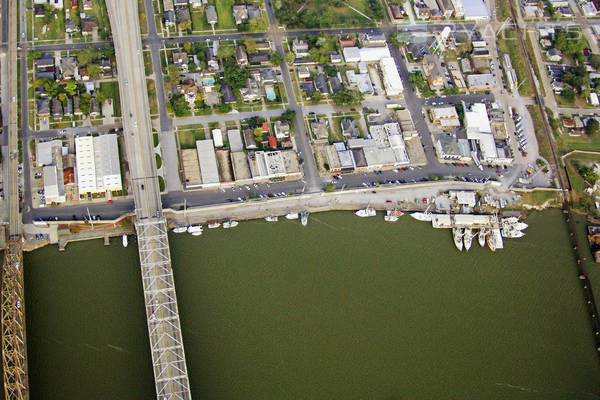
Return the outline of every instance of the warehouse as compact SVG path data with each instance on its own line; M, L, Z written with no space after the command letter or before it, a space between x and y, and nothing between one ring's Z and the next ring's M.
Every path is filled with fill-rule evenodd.
M385 90L387 95L392 96L398 95L402 94L403 88L402 81L398 72L396 64L393 58L389 57L385 57L380 60L380 65L383 75Z
M202 183L204 186L211 185L215 185L219 184L219 178L217 161L215 151L213 139L207 139L196 141L196 146L198 154Z

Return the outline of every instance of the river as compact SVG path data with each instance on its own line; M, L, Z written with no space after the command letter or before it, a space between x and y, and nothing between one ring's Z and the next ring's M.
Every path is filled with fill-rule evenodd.
M468 399L600 399L599 364L565 226L559 211L531 215L526 238L505 241L505 249L494 253L475 244L469 253L459 253L454 247L450 233L404 216L395 224L384 223L382 218L361 219L343 211L311 215L309 225L303 228L298 221L248 221L231 230L205 230L204 236L171 235L171 247L192 395L199 399ZM49 247L25 255L26 301L31 399L153 399L155 395L135 242L130 239L130 246L124 249L116 239L109 248L97 241L70 244L65 252Z

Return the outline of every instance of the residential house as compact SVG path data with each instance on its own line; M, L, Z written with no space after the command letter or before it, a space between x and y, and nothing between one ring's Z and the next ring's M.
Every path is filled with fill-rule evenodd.
M37 113L38 117L48 117L50 114L50 103L48 98L47 97L45 98L41 98L37 99L36 103Z
M80 107L80 96L78 95L76 95L72 97L73 103L73 114L77 116L83 115L82 114Z
M247 6L248 14L248 18L251 19L257 19L261 18L261 12L259 8L254 5L249 5Z
M309 47L307 41L295 38L292 43L292 49L297 58L308 57L309 55Z
M336 63L340 63L344 60L342 60L342 56L339 53L335 52L331 52L329 53L330 57L330 62L336 64Z
M307 66L302 66L297 69L298 76L301 80L302 79L310 77L310 72Z
M222 96L223 102L226 104L234 103L238 101L234 94L232 88L229 84L224 82L221 86L220 92Z
M266 51L268 52L272 50L270 42L266 40L258 40L256 41L256 45L255 47L256 51Z
M188 0L174 0L173 2L175 7L182 6L188 6L189 3Z
M344 48L347 47L352 47L356 46L356 41L354 37L350 36L345 36L347 37L340 38L339 43L340 43L340 47Z
M445 18L451 18L454 13L454 5L453 5L451 0L438 0L438 3L440 7L440 9L442 13Z
M93 10L93 6L92 1L94 0L82 0L82 6L84 11L86 11Z
M343 86L340 80L337 76L331 76L333 77L329 77L328 82L331 93L334 94L343 89Z
M191 16L190 11L188 7L177 7L175 10L176 23L179 24L191 20Z
M69 117L73 115L73 104L72 99L67 97L64 106L64 116L65 116Z
M391 14L392 14L392 19L396 22L403 20L406 14L402 6L398 4L390 4L389 6Z
M42 56L34 60L34 62L36 69L39 69L54 68L55 62L54 57L48 54L43 54Z
M240 93L244 102L251 102L255 101L260 100L262 96L261 91L258 84L254 78L248 78L245 87L240 88Z
M93 34L98 28L98 20L94 17L85 17L87 18L82 18L80 22L81 24L81 32L84 36Z
M208 68L212 70L218 70L219 68L219 64L214 51L213 47L207 47L205 52L207 64Z
M246 5L239 5L235 4L237 5L233 5L233 14L235 21L236 25L240 25L240 24L248 22L248 10Z
M175 11L173 10L165 10L164 13L164 18L165 26L169 27L170 26L174 26L176 23L176 18Z
M244 129L242 132L243 137L246 149L250 150L258 148L257 147L257 146L253 130L251 129Z
M323 74L319 74L315 79L314 83L316 88L321 94L325 95L329 95L329 89L327 84L327 80Z
M218 21L218 16L216 10L216 8L212 5L207 5L205 9L205 13L206 17L208 23L212 25L216 24Z
M306 98L309 99L311 98L312 93L316 91L314 83L312 80L307 80L302 83L302 89L305 94Z
M269 83L273 83L277 82L277 77L274 69L270 68L263 68L259 70L259 76L258 80L264 84Z
M281 140L285 138L290 136L290 127L289 123L282 121L275 121L274 125L274 129L275 137L279 140Z
M248 55L246 49L244 45L238 45L236 48L236 58L238 65L242 65L243 66L248 64Z
M100 107L95 97L92 97L90 101L90 111L89 115L92 117L96 117L100 115Z
M52 117L57 119L63 117L63 109L62 102L56 97L52 99L51 103L51 107Z
M352 139L358 138L358 137L360 133L357 122L352 118L343 118L340 123L341 127L342 133L345 137L354 138Z
M444 87L444 76L443 69L441 65L441 61L437 55L427 54L423 59L423 66L425 71L428 78L429 83L432 87L437 88Z
M375 33L369 34L371 33L366 33L360 35L361 42L364 47L382 47L387 45L386 38L384 34L380 33L376 34Z
M204 4L206 4L206 0L189 0L189 2L193 9L194 8L198 8L202 6Z
M315 121L311 121L310 125L314 136L315 136L316 140L328 140L329 136L328 128L328 124L327 120L320 118L319 119Z
M35 5L34 6L34 15L36 18L40 18L45 17L46 11L46 10L43 4L37 4Z
M198 92L198 88L195 84L194 79L188 79L181 82L177 87L180 93L184 95L187 102L191 105L193 105L196 99Z
M74 33L79 31L79 27L75 21L71 19L67 19L65 22L65 32L68 33Z
M60 61L60 65L59 65L61 76L63 80L69 80L73 78L77 73L77 62L75 57L63 57Z
M174 50L172 54L173 64L178 67L183 68L187 68L188 60L188 55L185 51L181 50Z
M248 61L251 66L253 66L268 65L269 63L270 58L269 53L265 52L258 52L248 55Z
M546 53L546 55L549 61L556 62L560 62L562 59L562 52L559 50L555 48L550 48Z

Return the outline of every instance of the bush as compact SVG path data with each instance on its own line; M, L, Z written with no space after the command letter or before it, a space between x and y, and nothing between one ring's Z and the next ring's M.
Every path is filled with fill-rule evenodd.
M337 185L329 183L331 184L327 184L324 188L324 191L329 192L334 191L336 188L336 186Z
M155 154L156 166L157 170L161 168L162 164L162 160L160 155L159 154Z

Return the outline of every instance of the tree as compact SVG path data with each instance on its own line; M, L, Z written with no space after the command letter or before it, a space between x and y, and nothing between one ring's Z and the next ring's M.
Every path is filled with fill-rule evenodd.
M234 90L239 89L245 85L246 81L249 76L249 72L245 68L241 67L231 60L225 62L224 74L223 78L225 82L229 83Z
M332 95L332 98L335 104L339 106L355 106L360 104L363 99L363 95L357 90L343 89Z
M100 66L96 64L88 64L87 67L87 71L88 75L92 78L97 78L102 72L102 70Z
M235 48L232 46L227 46L221 45L223 46L219 46L217 54L218 57L222 59L228 59L234 56L235 52Z
M255 128L253 132L256 142L259 143L263 141L264 135L262 128L258 127L256 128Z
M560 95L568 102L571 103L575 100L576 94L574 90L571 87L567 86L562 91Z
M593 68L597 70L600 68L600 55L598 54L593 54L589 56L589 61Z
M284 60L282 55L278 52L274 51L272 52L270 52L270 61L272 65L279 65L283 64Z
M337 74L337 69L335 66L328 64L324 66L324 71L328 76L332 76Z
M109 59L112 59L115 55L115 50L113 46L104 46L103 48L102 46L101 52L103 56Z
M318 91L316 91L311 93L310 98L311 103L316 104L320 102L324 97L322 93Z
M80 97L80 110L84 115L88 115L90 110L90 102L91 96L87 93L82 93Z
M594 118L590 118L587 123L586 126L586 133L589 135L593 135L597 134L600 129L600 122Z
M67 97L65 93L59 93L57 97L58 97L59 100L63 103L64 103Z
M46 83L47 79L42 78L38 78L38 79L33 80L31 84L34 89L36 89L40 87Z
M49 97L53 97L57 96L60 90L60 88L58 84L54 81L49 80L44 84L46 93Z
M192 47L192 43L188 41L189 42L185 42L183 45L184 50L189 54L191 53Z
M191 28L191 20L185 20L187 21L182 21L178 26L180 30L187 30Z
M95 47L91 46L87 46L78 52L76 56L78 62L80 66L84 66L92 62L101 56L101 52Z
M29 50L28 53L28 57L31 59L36 59L40 57L41 56L41 52L37 50Z
M285 57L288 64L292 64L294 62L295 58L295 54L292 52L287 52Z
M99 103L102 103L107 100L108 97L106 93L102 90L96 90L94 94L95 94L96 101Z
M188 63L188 68L190 72L197 72L198 68L196 64L192 61Z
M70 96L74 96L77 92L77 83L73 81L68 81L70 82L67 82L64 88L65 92Z
M244 37L243 43L246 48L247 53L251 54L256 52L256 41L254 38L250 37L246 37L245 39Z
M175 85L180 83L181 79L181 70L176 66L172 64L171 63L168 67L168 75L169 83L173 84Z
M174 112L177 117L183 116L189 113L189 106L183 94L176 94L171 97L170 102Z

